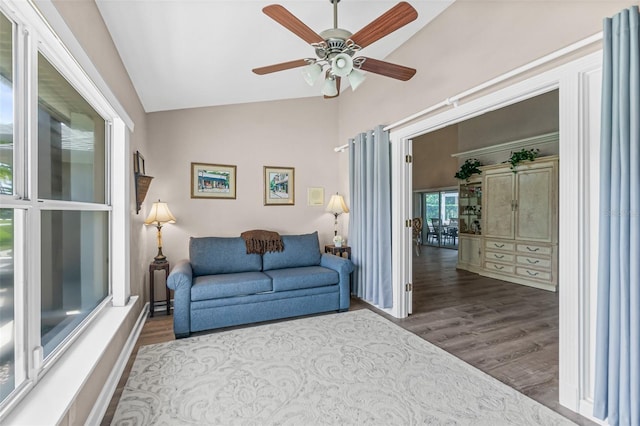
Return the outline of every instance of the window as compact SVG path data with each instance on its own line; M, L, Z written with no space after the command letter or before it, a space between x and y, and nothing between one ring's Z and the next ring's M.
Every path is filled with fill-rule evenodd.
M16 366L16 350L14 294L15 270L14 255L15 228L14 223L14 210L9 208L0 208L0 401L4 400L13 391L17 384L16 369L21 370L20 366ZM13 129L13 35L14 27L12 22L0 12L0 196L12 196L14 192L13 185L13 160L14 156Z
M73 202L97 203L102 210L106 192L105 185L105 120L89 105L43 55L38 53L38 172L38 199L63 201L60 205L73 210L41 210L40 243L41 254L40 259L41 277L40 281L41 313L41 345L44 349L44 357L48 356L108 294L108 216L106 211L86 211L94 207L77 205Z
M13 195L13 24L2 14L0 14L0 194Z
M430 245L457 249L458 191L435 191L421 193L421 200L422 215L424 223L422 241Z
M111 176L114 138L126 142L126 131L117 115L54 36L29 3L4 0L0 2L0 420L18 395L29 391L74 341L87 323L111 300L113 272L111 265L114 241L125 241L120 235L114 240L114 210L112 204L113 183ZM116 199L122 204L117 213L118 223L122 222L126 208L122 201L127 193ZM129 282L119 283L118 292L126 294ZM125 149L121 146L117 150L121 158ZM10 12L4 8L8 2L12 5Z

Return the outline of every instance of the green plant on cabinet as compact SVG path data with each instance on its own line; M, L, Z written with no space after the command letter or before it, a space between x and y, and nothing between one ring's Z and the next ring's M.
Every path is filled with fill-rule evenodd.
M523 148L519 151L513 152L508 162L510 163L510 167L513 173L517 173L516 169L519 164L524 161L534 161L538 157L540 150L536 148L527 150Z
M455 175L454 177L460 180L468 181L470 177L474 174L481 174L481 170L478 168L482 165L479 160L475 159L467 159L461 166L459 171Z

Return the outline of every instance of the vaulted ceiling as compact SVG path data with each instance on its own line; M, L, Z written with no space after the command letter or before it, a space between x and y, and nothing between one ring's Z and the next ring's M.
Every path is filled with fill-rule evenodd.
M292 60L314 57L314 51L312 47L263 13L261 9L274 1L162 0L95 0L146 112L273 100L320 96L321 85L307 86L298 68L261 76L254 74L251 69ZM454 0L420 0L408 2L418 11L418 19L362 50L363 54L374 59L384 59L449 6ZM338 6L338 26L354 33L397 4L397 1L342 0ZM333 27L333 8L331 0L298 0L279 3L317 33ZM412 68L411 62L401 64ZM351 90L346 84L342 89ZM406 84L398 80L396 84Z

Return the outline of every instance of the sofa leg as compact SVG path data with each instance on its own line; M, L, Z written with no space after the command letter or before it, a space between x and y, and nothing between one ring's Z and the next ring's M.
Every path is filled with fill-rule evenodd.
M338 311L339 313L346 312L350 309L347 308L345 309L339 309Z
M190 335L190 333L181 333L179 334L175 334L175 339L179 339L189 337Z

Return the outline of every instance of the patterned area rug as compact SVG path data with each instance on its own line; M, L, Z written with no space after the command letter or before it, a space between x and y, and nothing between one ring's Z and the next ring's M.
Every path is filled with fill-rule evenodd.
M194 337L140 348L113 420L113 425L420 425L568 425L573 423L558 414L369 310L362 310L311 317Z

